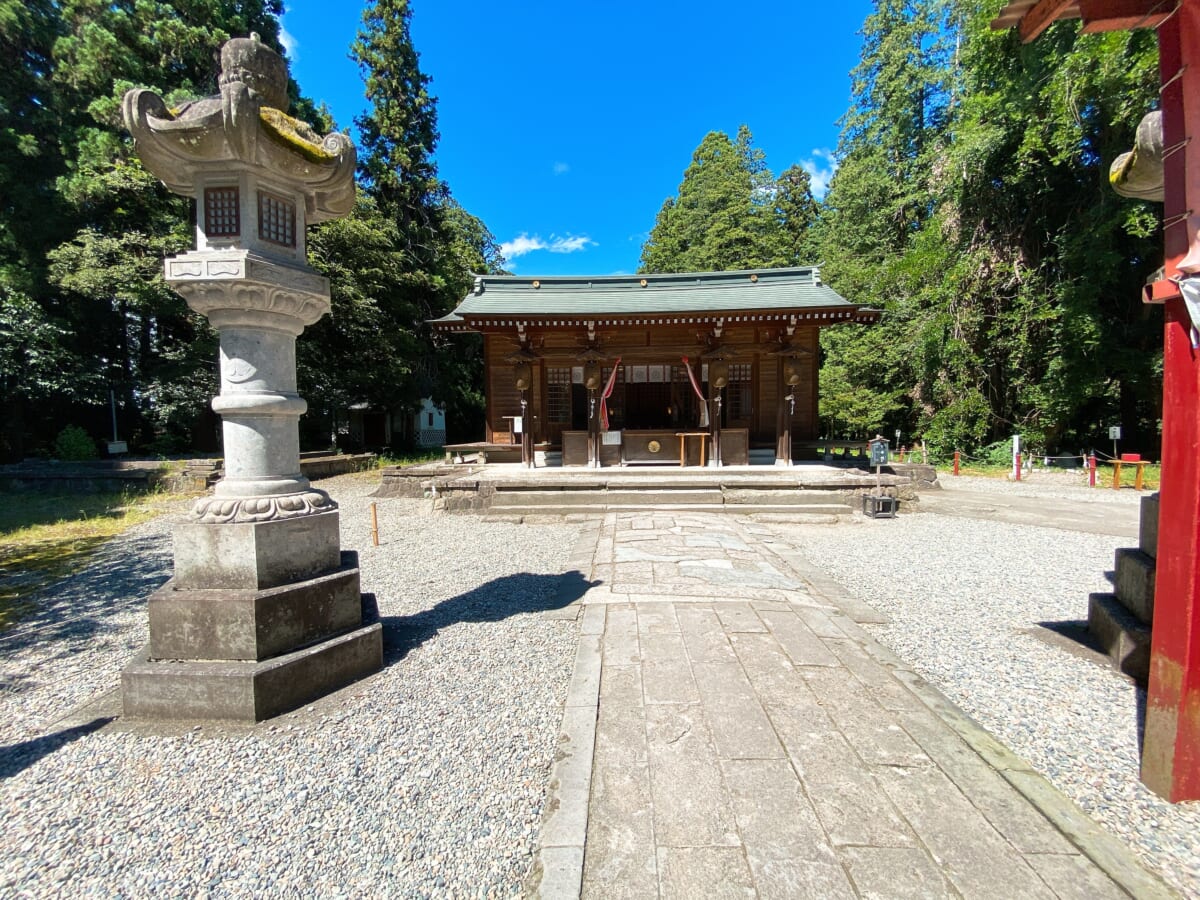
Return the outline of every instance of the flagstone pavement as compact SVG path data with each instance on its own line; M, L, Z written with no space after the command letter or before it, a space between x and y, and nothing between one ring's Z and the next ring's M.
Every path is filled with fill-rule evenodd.
M581 619L581 636L537 858L526 891L534 896L603 898L842 897L1090 898L1172 896L1128 851L859 627L880 617L798 558L770 527L728 515L611 513L585 530L573 560L594 581L581 602L550 614Z

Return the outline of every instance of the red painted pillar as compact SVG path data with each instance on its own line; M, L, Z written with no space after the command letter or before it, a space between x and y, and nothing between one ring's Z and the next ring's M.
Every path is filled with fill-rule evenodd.
M954 451L953 464L953 475L957 477L960 473L960 451Z
M1162 466L1160 518L1152 649L1141 771L1142 780L1151 790L1173 802L1200 799L1200 353L1190 348L1188 317L1181 299L1168 299L1165 310ZM1192 137L1186 148L1167 157L1165 164L1164 251L1167 278L1177 274L1177 267L1189 245L1197 240L1197 225L1200 221L1200 0L1183 0L1179 12L1159 28L1165 147L1172 147Z

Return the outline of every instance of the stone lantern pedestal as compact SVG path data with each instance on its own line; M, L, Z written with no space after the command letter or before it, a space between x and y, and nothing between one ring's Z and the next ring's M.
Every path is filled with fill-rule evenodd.
M212 406L222 417L226 474L211 496L197 502L188 521L175 527L174 577L149 599L150 645L121 674L124 713L136 717L255 720L277 715L382 668L382 634L372 603L361 594L356 554L340 550L339 509L324 492L314 489L299 469L298 419L307 406L296 392L295 339L330 310L328 281L305 265L304 225L346 214L353 205L355 156L351 141L339 133L322 138L285 114L287 74L284 61L254 38L229 41L222 50L221 94L169 111L158 96L140 89L125 96L124 116L144 164L172 190L197 199L197 249L165 261L166 280L193 309L207 317L219 333L221 389Z

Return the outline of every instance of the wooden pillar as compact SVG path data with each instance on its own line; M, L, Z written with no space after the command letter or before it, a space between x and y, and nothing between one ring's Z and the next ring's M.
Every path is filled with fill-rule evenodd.
M776 465L792 465L792 405L794 401L788 398L792 396L793 387L786 382L787 359L780 355L777 362L777 411L776 434Z
M588 466L593 467L600 467L600 443L599 392L591 388L588 393L588 435L587 439L588 453Z
M1191 347L1189 336L1190 321L1181 298L1167 299L1165 309L1162 461L1160 516L1152 649L1141 770L1142 781L1154 792L1173 802L1200 799L1200 352ZM1169 149L1188 139L1187 147L1165 159L1164 255L1167 278L1179 273L1177 267L1190 246L1196 245L1200 210L1200 0L1183 0L1178 13L1159 28L1164 144Z
M528 391L521 391L521 409L522 415L521 420L522 428L520 436L522 464L527 468L534 467L533 442L533 420L532 407L527 398Z
M712 465L719 467L723 464L721 458L721 412L722 408L720 388L713 387L710 382L709 392L710 396L708 401L710 424L710 444L709 459Z

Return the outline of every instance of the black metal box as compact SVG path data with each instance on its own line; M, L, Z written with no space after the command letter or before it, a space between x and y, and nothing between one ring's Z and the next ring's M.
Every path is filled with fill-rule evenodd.
M898 503L896 497L863 495L863 515L873 518L896 518Z

